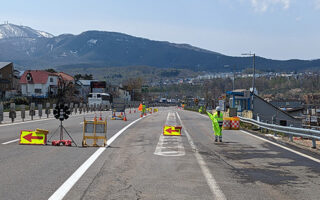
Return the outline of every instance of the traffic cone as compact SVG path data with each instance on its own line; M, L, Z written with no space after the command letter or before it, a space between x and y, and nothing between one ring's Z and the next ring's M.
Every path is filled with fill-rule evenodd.
M131 114L131 108L129 111L129 114Z
M97 116L95 114L94 121L97 121Z
M146 114L148 113L144 113L144 116L148 115Z
M134 110L134 113L136 113L136 110Z
M125 115L123 119L125 121L127 121L127 119Z
M100 115L99 120L102 121L102 114L100 112Z
M140 116L142 119L143 115L142 112Z
M120 115L123 116L123 115L122 111Z

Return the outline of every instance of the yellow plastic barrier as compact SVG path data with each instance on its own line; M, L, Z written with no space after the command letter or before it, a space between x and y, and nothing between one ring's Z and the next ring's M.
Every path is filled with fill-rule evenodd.
M107 140L107 121L100 121L94 120L90 121L84 120L83 129L83 137L82 146L85 147L90 146L97 147L102 146L97 144L98 140L103 140L103 145L104 146L106 146ZM93 140L93 144L92 145L88 145L87 143L87 139L91 139ZM96 135L99 134L101 135Z

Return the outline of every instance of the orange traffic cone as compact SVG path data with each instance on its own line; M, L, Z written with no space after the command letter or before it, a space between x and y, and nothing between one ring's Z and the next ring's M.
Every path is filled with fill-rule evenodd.
M141 114L140 116L142 119L143 115L143 114Z
M102 121L102 114L100 112L100 115L99 120Z
M144 113L144 116L148 115L146 114L148 113Z
M123 116L123 115L122 111L120 115Z
M131 108L129 111L129 114L131 114Z
M123 119L125 121L127 121L127 119L125 115Z
M95 116L94 119L94 121L97 121L97 116Z

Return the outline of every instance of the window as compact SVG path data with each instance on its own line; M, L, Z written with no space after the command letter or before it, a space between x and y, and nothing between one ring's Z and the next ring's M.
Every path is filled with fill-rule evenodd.
M50 80L51 84L53 82L53 78L51 76Z
M280 120L280 125L283 126L287 126L287 121L285 120Z
M41 94L41 89L35 89L35 91L34 92L38 94Z

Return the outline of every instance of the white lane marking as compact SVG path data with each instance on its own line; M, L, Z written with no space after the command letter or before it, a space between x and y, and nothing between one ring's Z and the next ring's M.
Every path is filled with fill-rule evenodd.
M320 160L318 159L305 154L294 150L289 148L276 143L260 137L250 133L246 131L241 130L241 132L242 132L251 136L259 139L272 144L279 147L294 153L303 157L307 158L316 162L320 163Z
M164 156L183 156L185 155L185 151L182 140L181 136L165 136L161 134L159 138L159 141L157 145L154 153L155 155ZM177 124L176 120L176 116L174 112L169 112L167 116L166 125L176 126Z
M226 198L224 194L220 188L214 177L211 173L207 165L202 157L198 152L199 151L195 145L185 126L184 126L182 121L178 113L176 113L179 119L185 133L187 137L189 143L194 152L194 154L201 169L206 179L208 185L211 191L215 197L215 199L221 200L225 200Z
M76 183L83 175L88 169L102 153L104 150L105 152L106 147L101 147L95 152L78 168L50 197L49 200L62 200L64 197L71 189ZM132 122L128 125L122 129L107 141L107 147L118 137L127 129L132 125L145 117L136 120Z
M19 141L21 139L19 138L17 139L6 142L2 143L4 145L8 144Z

